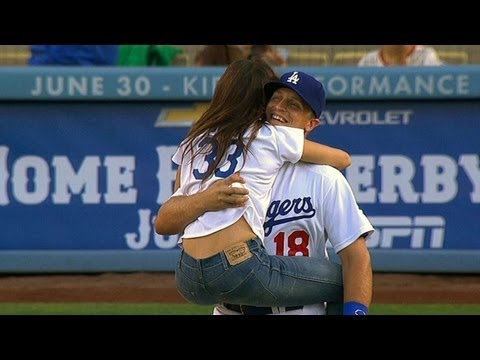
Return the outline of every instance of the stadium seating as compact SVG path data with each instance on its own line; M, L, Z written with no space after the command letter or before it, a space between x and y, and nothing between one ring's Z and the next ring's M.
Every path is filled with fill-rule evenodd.
M173 61L172 65L175 66L191 66L193 65L190 59L190 54L189 54L185 52L183 53L181 53L177 54Z
M4 51L0 51L0 65L5 66L17 66L26 65L31 55L30 51L13 51L15 52L8 51L2 52Z
M377 47L373 45L280 45L288 52L288 65L313 66L357 66L358 62L363 55ZM441 60L446 64L458 65L467 64L480 64L480 46L476 45L434 45ZM30 45L0 45L0 66L19 66L26 65L30 56ZM180 54L174 60L172 65L177 66L192 66L196 54L203 45L174 45L185 50L184 54ZM273 46L280 47L278 44Z
M465 51L458 51L438 50L437 53L441 61L445 63L446 64L458 64L456 65L464 64L468 64L469 62L469 56L467 52Z
M357 66L359 61L367 52L368 51L340 51L334 54L333 63L334 66Z
M288 53L288 65L295 65L318 66L329 66L329 57L327 52L309 51L293 51Z

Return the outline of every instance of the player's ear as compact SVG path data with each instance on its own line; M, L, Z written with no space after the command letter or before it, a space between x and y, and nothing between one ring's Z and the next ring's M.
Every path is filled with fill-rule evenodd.
M311 118L307 123L305 129L306 132L310 132L311 131L315 128L320 125L320 120L315 118Z

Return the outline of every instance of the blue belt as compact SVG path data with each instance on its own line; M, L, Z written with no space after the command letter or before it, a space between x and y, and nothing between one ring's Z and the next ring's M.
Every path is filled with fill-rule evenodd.
M227 303L223 303L223 306L227 309L240 313L244 315L267 315L271 314L278 313L278 310L274 312L274 309L280 309L277 307L261 307L242 305L231 304ZM291 306L287 307L280 307L286 311L289 311L303 309L303 306Z

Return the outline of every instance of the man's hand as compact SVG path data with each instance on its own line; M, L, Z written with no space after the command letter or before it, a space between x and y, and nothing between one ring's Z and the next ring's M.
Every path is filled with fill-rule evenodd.
M248 195L249 191L244 187L240 187L236 185L232 186L235 183L245 184L245 181L238 172L225 179L218 180L202 193L203 200L208 211L215 211L224 209L244 206L249 199Z
M155 222L155 229L158 234L169 235L182 233L186 226L208 211L214 211L244 206L249 199L248 195L249 191L245 187L230 186L235 183L245 184L245 181L237 172L228 178L216 181L205 190L189 196L183 195L170 197L159 209Z

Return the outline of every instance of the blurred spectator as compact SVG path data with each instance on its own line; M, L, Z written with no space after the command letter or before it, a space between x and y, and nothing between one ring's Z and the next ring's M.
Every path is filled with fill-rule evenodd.
M119 54L118 65L123 66L171 66L177 55L183 53L184 49L169 45L120 45Z
M31 45L31 57L28 63L30 65L77 65L90 66L88 65L103 66L116 65L118 56L118 45Z
M249 58L259 58L265 61L271 66L287 66L287 60L282 53L271 45L251 45L249 52Z
M368 53L359 61L358 66L365 67L370 66L374 67L393 66L434 66L443 65L435 50L431 47L427 47L420 45L384 45L379 49Z
M226 66L235 61L241 59L245 59L247 55L240 46L236 45L206 45L203 49L198 52L195 58L194 62L196 66Z

